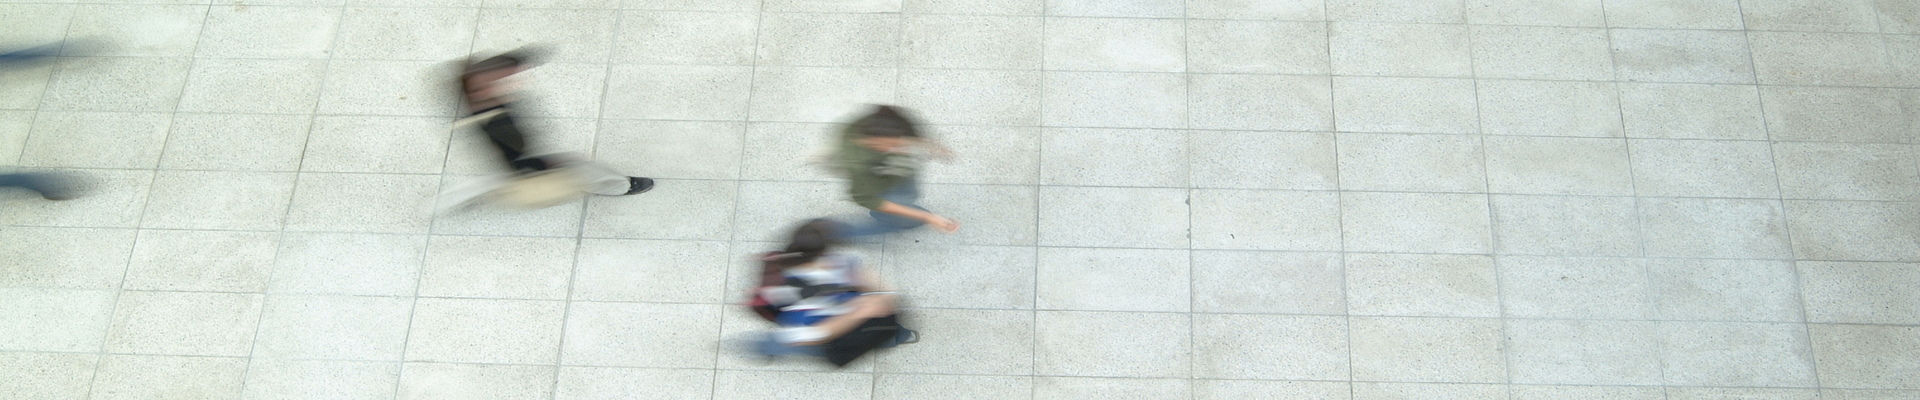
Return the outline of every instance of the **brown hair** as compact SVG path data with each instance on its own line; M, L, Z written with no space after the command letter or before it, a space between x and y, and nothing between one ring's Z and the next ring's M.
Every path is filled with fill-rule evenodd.
M760 286L770 286L781 285L785 283L784 269L810 263L820 258L830 249L841 244L838 237L839 223L824 219L813 219L803 223L794 230L788 244L782 252L770 254L763 258L763 274Z
M873 112L856 122L862 135L866 137L911 138L916 138L920 137L913 121L895 106L879 105Z

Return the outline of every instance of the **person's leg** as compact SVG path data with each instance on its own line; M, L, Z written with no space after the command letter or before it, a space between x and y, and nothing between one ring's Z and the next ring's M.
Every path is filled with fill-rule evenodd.
M24 63L53 57L59 54L61 47L60 42L23 49L0 53L0 65L12 63Z
M485 122L482 126L482 131L486 133L490 142L501 152L507 163L509 168L517 170L542 170L549 168L547 164L539 158L526 158L527 145L524 133L519 129L510 114L503 113Z
M13 174L0 174L0 187L18 187L37 192L41 192L41 186L36 177L30 174L19 173Z
M845 238L850 238L891 233L915 228L924 225L924 221L877 211L869 211L872 221L851 224L840 234ZM893 203L923 211L927 210L916 204L919 197L919 192L916 179L910 178L895 185L882 194L881 198Z
M641 177L627 176L598 163L584 160L563 163L550 162L547 164L570 168L580 173L585 185L584 191L591 194L611 196L632 195L643 193L652 189L655 183L653 179Z
M0 188L7 187L17 187L36 192L44 198L50 200L66 200L75 197L74 189L70 187L74 178L44 173L15 173L11 174L0 174Z
M756 347L756 351L765 356L786 356L790 355L824 357L824 349L820 346L800 346L788 344L775 339L770 333L757 342Z

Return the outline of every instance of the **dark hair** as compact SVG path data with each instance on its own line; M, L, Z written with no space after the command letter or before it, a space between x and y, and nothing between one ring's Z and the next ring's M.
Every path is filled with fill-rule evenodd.
M459 79L463 92L471 91L471 87L474 85L473 78L479 74L509 68L529 67L536 63L535 51L523 48L504 53L476 61L471 61L465 65Z
M878 105L876 110L860 120L856 122L863 137L901 138L920 138L914 123L896 107L885 105Z
M813 262L821 257L830 249L840 244L838 236L839 223L824 219L813 219L803 223L794 230L788 244L783 251L770 254L763 259L763 269L762 286L781 285L785 281L784 269Z
M533 51L526 49L518 49L469 63L462 75L466 76L499 69L530 65L534 63L534 56Z

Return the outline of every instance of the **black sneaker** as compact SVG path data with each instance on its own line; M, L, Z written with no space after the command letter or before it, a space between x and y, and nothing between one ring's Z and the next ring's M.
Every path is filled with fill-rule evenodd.
M654 180L649 178L639 177L630 177L630 190L623 195L633 195L648 192L654 187Z
M908 329L905 331L906 335L905 339L899 341L898 344L911 344L919 342L920 336L917 331Z

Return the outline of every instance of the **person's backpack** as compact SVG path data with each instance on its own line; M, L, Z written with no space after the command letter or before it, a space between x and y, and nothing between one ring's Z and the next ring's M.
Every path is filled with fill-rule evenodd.
M759 260L762 264L762 281L750 290L750 297L746 305L760 317L770 322L775 322L781 310L780 306L775 304L765 297L765 289L771 286L785 286L785 280L782 272L783 266L776 262L779 252L768 252L760 255Z

